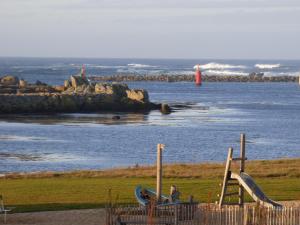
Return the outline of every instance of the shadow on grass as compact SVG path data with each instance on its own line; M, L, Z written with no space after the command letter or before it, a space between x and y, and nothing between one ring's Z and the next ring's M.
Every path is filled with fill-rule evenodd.
M34 212L53 211L73 210L80 209L95 209L104 208L108 205L107 204L99 203L51 203L47 204L43 204L23 205L14 205L10 206L16 208L11 212L14 213L19 213ZM129 205L129 203L123 203L119 205Z

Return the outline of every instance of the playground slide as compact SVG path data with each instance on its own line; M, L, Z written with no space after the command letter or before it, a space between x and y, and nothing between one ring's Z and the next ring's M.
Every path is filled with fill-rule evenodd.
M244 188L255 201L258 202L262 205L268 207L282 207L282 205L276 202L275 202L267 197L254 181L248 174L244 173L239 174L233 173L232 172L231 177L232 179L236 179Z

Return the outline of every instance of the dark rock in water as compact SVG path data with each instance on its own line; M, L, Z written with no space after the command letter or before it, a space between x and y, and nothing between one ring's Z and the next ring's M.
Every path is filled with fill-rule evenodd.
M5 76L1 78L0 79L0 83L4 85L18 85L19 83L19 78L14 76L8 75Z
M122 118L119 116L113 116L112 119L115 120L120 120Z
M0 84L0 114L4 114L33 113L50 113L63 112L67 113L76 112L87 112L110 111L147 111L155 109L159 109L159 105L150 102L147 91L138 89L137 90L129 89L126 84L114 83L110 84L106 83L91 83L85 78L78 76L72 76L69 81L65 81L64 85L52 86L38 82L35 84L30 84L23 80L20 81L16 78L6 78L4 82L11 84L18 80L17 85L12 86ZM118 120L118 116L112 118ZM167 113L168 108L164 109Z
M42 82L38 80L37 80L35 84L35 85L40 86L47 86L47 84Z
M248 75L250 79L250 80L254 80L257 81L262 80L262 79L264 75L265 74L261 72L259 73L253 72Z
M171 109L169 105L167 104L161 104L161 110L162 114L170 114L171 113Z

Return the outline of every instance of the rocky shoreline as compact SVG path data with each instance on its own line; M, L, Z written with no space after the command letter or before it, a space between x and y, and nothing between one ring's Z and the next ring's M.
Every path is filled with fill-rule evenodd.
M162 105L150 102L147 91L140 89L129 89L126 84L116 83L101 83L91 82L86 78L79 76L71 76L70 79L65 81L63 86L51 86L38 81L34 84L30 84L26 81L13 76L5 76L0 79L0 114L13 114L36 113L69 113L88 112L111 111L128 111L132 112L141 111L148 111L156 109L161 109Z
M125 75L120 75L102 76L94 76L90 78L94 81L109 82L116 82L145 81L168 82L195 82L195 75L163 75L165 74L159 75L137 75L133 74ZM299 78L294 76L272 76L274 77L263 76L263 74L256 73L252 73L247 76L232 76L202 75L202 81L207 82L298 82Z

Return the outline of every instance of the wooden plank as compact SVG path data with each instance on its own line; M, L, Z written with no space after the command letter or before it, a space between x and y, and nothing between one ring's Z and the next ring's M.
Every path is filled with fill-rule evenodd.
M245 170L245 153L246 149L245 148L246 138L245 134L241 134L240 141L240 159L241 157L240 166L240 173L244 172ZM242 185L239 185L239 205L242 206L244 205L244 189Z
M239 192L234 192L230 193L226 193L225 196L230 196L239 195Z
M222 190L219 203L219 207L221 207L222 206L224 201L225 195L227 189L228 175L230 170L231 164L231 160L233 152L233 148L232 147L228 149L228 154L226 164L224 175Z
M161 201L162 182L162 150L164 149L164 145L162 144L157 144L157 179L156 190L156 194L157 202L160 203Z

